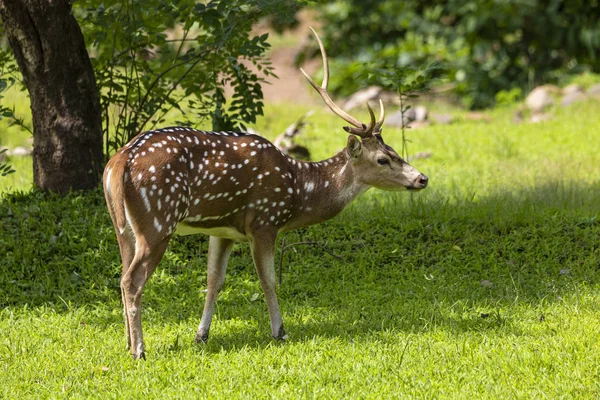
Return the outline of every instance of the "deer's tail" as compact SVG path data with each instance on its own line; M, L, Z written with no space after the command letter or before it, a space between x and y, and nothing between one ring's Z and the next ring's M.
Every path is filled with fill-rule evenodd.
M127 225L124 185L125 166L127 165L127 155L123 153L117 153L108 163L104 171L103 178L103 184L106 202L115 228L119 230L120 234L124 233Z

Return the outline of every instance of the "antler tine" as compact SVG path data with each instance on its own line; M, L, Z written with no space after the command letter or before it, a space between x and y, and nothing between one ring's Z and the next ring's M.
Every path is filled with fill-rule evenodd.
M365 133L365 137L368 137L372 135L376 126L375 117L373 109L371 107L368 102L366 103L370 116L370 120L369 125Z
M385 119L385 112L383 102L380 98L379 100L380 108L380 114L379 119L375 125L373 132L378 133L376 132L380 132Z
M354 134L362 138L367 138L372 136L373 132L376 132L375 128L377 127L375 120L375 116L373 111L368 102L366 103L370 116L370 122L368 126L364 126L360 128L344 127L347 132Z
M327 55L323 44L315 30L311 27L310 27L319 45L324 68L324 73L322 85L320 87L301 67L300 70L309 82L321 96L324 101L331 110L337 115L353 126L360 129L366 129L367 127L362 123L348 114L333 102L327 91L329 75L329 69Z
M327 90L328 86L329 74L329 70L328 59L325 48L323 44L315 30L311 27L309 27L313 33L314 34L319 46L322 57L323 66L324 68L323 79L321 87L325 90Z

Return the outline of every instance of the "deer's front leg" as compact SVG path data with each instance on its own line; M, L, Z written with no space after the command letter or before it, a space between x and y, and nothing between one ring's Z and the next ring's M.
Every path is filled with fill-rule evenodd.
M205 342L208 340L209 332L217 296L221 289L224 282L227 264L233 246L234 240L221 238L210 236L209 242L208 259L207 288L207 295L201 321L195 339L196 342Z
M283 327L283 323L276 295L276 278L274 266L274 253L276 236L276 232L260 232L254 234L251 239L251 246L253 258L263 291L265 295L269 313L271 325L271 330L273 338L284 341L287 337Z

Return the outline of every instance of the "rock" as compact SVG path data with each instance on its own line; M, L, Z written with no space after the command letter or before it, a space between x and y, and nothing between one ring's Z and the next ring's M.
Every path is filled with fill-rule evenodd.
M432 124L428 121L411 121L413 122L409 122L408 127L410 127L410 129L420 129L431 125Z
M519 111L516 111L513 117L513 123L516 124L522 123L524 119L524 115L522 110L517 110Z
M491 122L491 117L485 113L484 112L476 111L470 111L465 114L465 119L472 121L476 121Z
M445 114L431 113L430 118L431 116L431 120L437 124L445 125L450 124L454 122L454 118L453 116L449 114Z
M377 99L382 91L382 88L375 86L370 86L356 92L344 103L342 108L347 111L360 106L364 106L368 101L372 100Z
M379 94L378 98L382 100L384 104L389 105L399 106L400 104L400 100L398 94L394 92L384 91L383 91Z
M407 121L412 122L417 120L417 116L416 111L414 108L410 108L404 112L404 117Z
M584 93L585 91L584 87L582 85L576 84L571 84L563 88L562 93L564 96L575 93Z
M404 125L405 127L409 126L416 129L422 127L429 125L428 116L429 112L427 108L423 106L410 107L405 113L404 111ZM403 123L402 118L402 113L398 111L386 117L385 124L387 126L402 127Z
M398 111L388 116L385 121L385 126L402 127L403 125L406 127L413 121L416 119L416 115L415 111L411 108L404 113L404 125L403 123L403 117L402 112Z
M536 123L546 121L552 118L551 114L547 113L543 113L539 112L541 113L534 113L531 117L530 121L533 123Z
M33 149L20 146L8 151L8 155L18 157L27 156L31 155L33 153Z
M480 283L480 284L482 287L486 287L490 288L494 286L492 282L488 280L482 280Z
M571 274L571 270L567 268L564 268L559 271L559 275L563 276L564 275L570 276Z
M555 97L560 93L560 89L553 85L543 85L535 88L530 92L525 101L526 104L529 109L530 110L535 113L541 113L548 107L555 103Z
M402 116L400 112L397 112L387 116L386 117L384 126L393 127L401 127L402 125Z
M427 108L423 106L418 106L414 108L415 117L415 121L422 122L427 120L428 118L428 113L429 113Z
M598 84L592 85L588 90L587 92L589 96L598 98L599 96L600 98L600 83Z
M561 101L561 106L567 106L577 102L585 100L587 97L585 93L583 92L575 91L564 95Z

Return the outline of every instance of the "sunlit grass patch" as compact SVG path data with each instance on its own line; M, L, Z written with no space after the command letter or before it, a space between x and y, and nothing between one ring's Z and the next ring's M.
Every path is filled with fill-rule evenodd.
M247 244L235 245L207 345L192 343L205 299L207 237L197 236L175 238L144 292L144 331L149 360L134 363L126 350L119 291L120 261L116 239L100 190L61 197L31 191L3 194L0 203L0 393L1 398L93 397L228 398L387 398L391 397L476 398L596 398L600 393L600 354L595 350L600 324L600 207L600 149L597 104L592 102L557 110L554 119L540 124L513 124L511 110L494 111L490 122L467 121L408 131L409 153L431 152L430 158L413 160L411 164L430 177L430 187L416 194L369 191L332 221L283 235L285 242L316 241L340 259L317 247L295 246L282 255L282 286L277 290L289 339L287 344L271 341L266 307ZM314 159L324 159L345 145L347 137L338 118L319 107L300 142L311 150ZM270 105L256 129L272 139L310 109L285 105ZM399 129L384 129L385 141L398 149L401 142ZM357 114L366 120L364 109Z

